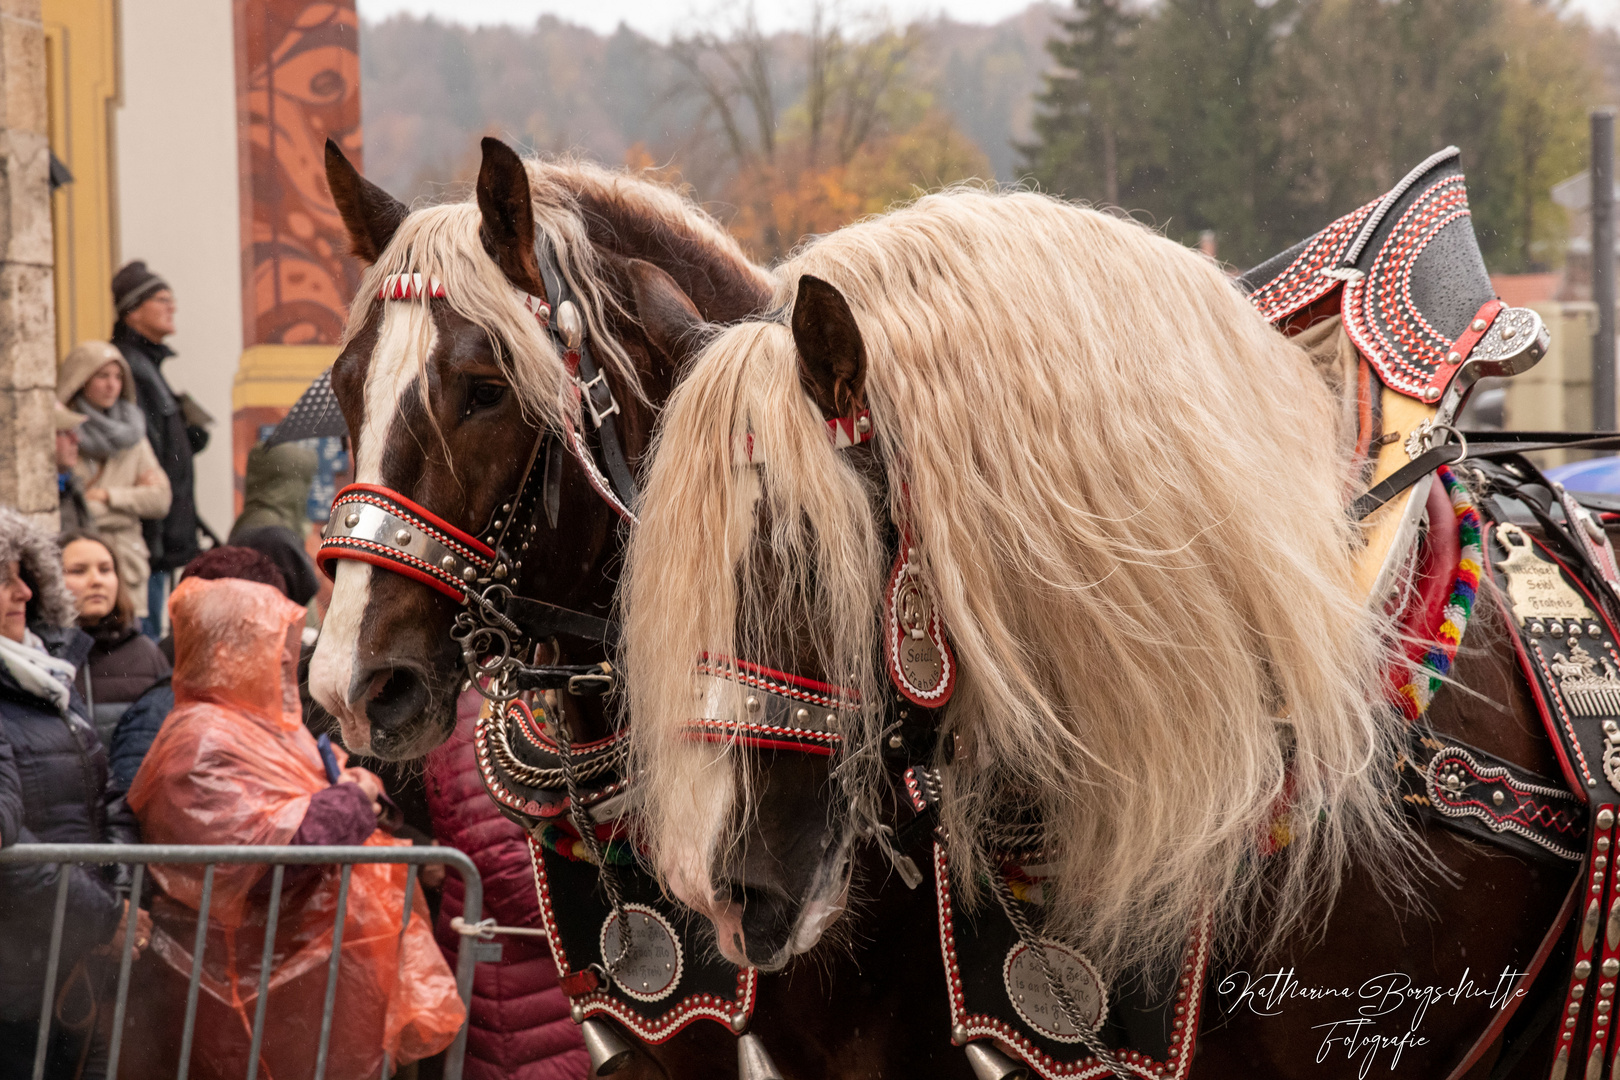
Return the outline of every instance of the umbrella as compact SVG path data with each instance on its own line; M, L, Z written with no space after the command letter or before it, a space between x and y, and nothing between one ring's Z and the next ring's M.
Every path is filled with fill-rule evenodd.
M267 446L310 438L346 436L349 431L330 383L330 368L315 379L265 441Z

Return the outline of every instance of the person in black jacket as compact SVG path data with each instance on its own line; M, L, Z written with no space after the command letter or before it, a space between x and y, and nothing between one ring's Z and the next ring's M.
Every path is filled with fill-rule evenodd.
M151 578L149 582L148 631L156 639L169 583L169 572L183 567L199 554L193 456L207 446L207 429L188 423L179 400L159 369L162 362L175 354L162 340L175 332L175 300L169 285L138 260L125 265L113 277L112 286L117 316L111 339L130 365L139 405L146 417L146 434L170 482L172 499L168 515L163 520L143 522L143 534L150 552Z
M120 717L153 685L170 675L172 666L154 641L142 634L129 591L119 572L118 557L105 540L92 531L65 532L58 538L65 584L76 599L80 626L94 641L87 663L81 667L75 687L87 701L100 741L107 747Z
M107 757L72 682L90 647L90 638L75 627L74 601L64 585L55 541L14 510L0 507L0 844L139 842L138 825L125 803L107 793ZM115 878L87 865L0 864L0 1080L31 1076L59 877L68 874L67 901L60 955L59 986L84 963L87 983L98 988L106 969L92 953L109 943L121 949L127 904ZM56 1027L49 1041L46 1076L95 1080L105 1074L105 1033L74 1034ZM144 947L151 923L144 914L138 918L135 946Z

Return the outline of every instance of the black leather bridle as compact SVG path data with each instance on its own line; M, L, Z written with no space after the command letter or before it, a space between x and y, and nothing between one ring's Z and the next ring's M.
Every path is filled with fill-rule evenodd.
M580 696L612 690L617 677L610 664L566 665L529 663L536 647L562 636L612 648L619 632L612 619L516 595L511 586L520 572L542 511L556 527L564 459L571 455L601 499L625 521L632 522L636 490L616 418L621 409L590 347L585 320L548 245L536 244L546 298L521 293L521 302L553 339L568 368L592 431L584 436L569 419L558 432L544 427L535 437L513 495L499 503L479 536L474 536L398 492L381 485L351 484L338 492L315 562L329 577L338 558L363 561L420 582L463 604L451 634L460 644L469 684L500 705L523 691L565 689ZM386 277L377 295L381 301L426 301L446 295L442 283L415 273Z

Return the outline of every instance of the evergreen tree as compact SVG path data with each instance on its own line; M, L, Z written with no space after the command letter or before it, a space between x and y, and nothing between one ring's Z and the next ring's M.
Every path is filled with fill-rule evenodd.
M1547 193L1551 184L1584 166L1584 111L1597 95L1586 27L1533 0L1161 0L1134 18L1121 0L1075 0L1075 12L1047 47L1060 67L1037 98L1036 142L1022 148L1032 173L1048 189L1073 197L1118 203L1178 240L1192 244L1204 229L1216 232L1221 259L1239 267L1251 265L1386 191L1420 160L1449 143L1461 146L1476 229L1491 268L1510 272L1556 264L1565 225Z
M1279 245L1262 224L1263 213L1277 199L1280 101L1277 74L1301 0L1163 0L1150 27L1144 27L1136 70L1146 104L1143 127L1152 141L1152 170L1139 172L1131 201L1152 213L1154 222L1171 236L1191 244L1204 229L1216 232L1221 259L1242 267L1266 257Z
M1128 10L1124 0L1074 0L1075 15L1062 21L1063 35L1049 40L1047 47L1059 70L1045 76L1046 88L1037 98L1040 110L1033 122L1038 141L1022 148L1031 174L1049 190L1118 207L1121 196L1120 131L1129 111L1129 69L1139 17Z

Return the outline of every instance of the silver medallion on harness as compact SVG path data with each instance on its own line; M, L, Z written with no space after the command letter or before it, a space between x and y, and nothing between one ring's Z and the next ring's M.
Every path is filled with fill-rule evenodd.
M654 1002L669 996L679 983L683 968L682 951L674 929L661 913L646 905L627 903L621 909L630 923L630 948L613 969L612 980L626 995L643 1002ZM619 912L613 912L605 919L600 934L599 945L604 964L612 965L622 948Z
M1004 981L1010 1002L1024 1024L1042 1037L1060 1043L1078 1043L1101 1028L1106 1014L1106 987L1098 971L1088 958L1068 946L1048 940L1041 942L1054 975L1068 990L1084 1028L1077 1029L1060 1002L1030 946L1020 941L1009 950L1003 968Z

